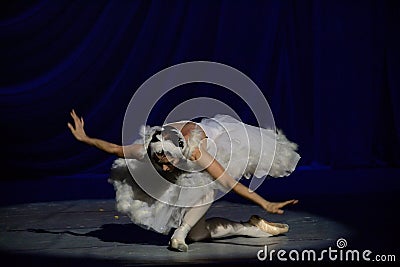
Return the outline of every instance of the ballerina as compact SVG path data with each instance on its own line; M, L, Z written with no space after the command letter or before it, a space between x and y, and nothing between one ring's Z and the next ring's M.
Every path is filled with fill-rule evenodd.
M168 235L171 230L175 229L169 242L170 249L188 252L187 240L191 242L233 236L266 237L287 233L290 227L286 224L270 222L256 215L251 216L247 222L237 222L222 218L205 218L205 214L217 197L218 193L232 190L239 195L255 203L270 213L282 214L285 206L299 203L296 199L280 202L270 202L238 181L243 177L284 177L293 172L300 158L296 144L288 140L281 132L257 127L245 124L227 115L218 115L212 118L203 119L200 123L189 121L174 122L160 127L143 126L140 132L141 138L129 145L123 146L87 136L84 129L84 120L72 110L71 115L75 124L67 123L75 139L118 157L113 163L109 180L116 190L116 206L118 211L128 215L134 223L144 228ZM165 181L154 185L153 181L160 181L160 175Z

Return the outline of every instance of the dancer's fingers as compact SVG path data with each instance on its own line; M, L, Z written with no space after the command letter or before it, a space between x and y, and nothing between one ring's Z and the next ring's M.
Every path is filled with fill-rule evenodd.
M73 116L72 116L74 120L75 124L75 126L79 126L77 125L81 124L81 122L79 118L78 117L75 112L73 112Z
M285 202L284 203L285 206L291 204L295 204L299 201L297 200L291 199L293 200L289 200Z
M71 113L73 118L78 118L78 117L74 109L73 109Z
M299 201L292 199L294 200L283 201L285 202L280 203L279 208L282 208L288 205L295 204Z
M68 128L73 132L75 129L73 127L70 123L67 123Z

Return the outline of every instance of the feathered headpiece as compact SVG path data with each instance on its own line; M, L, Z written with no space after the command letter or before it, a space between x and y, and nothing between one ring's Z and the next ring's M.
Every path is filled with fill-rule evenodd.
M173 127L167 125L163 127L157 126L152 127L148 126L142 126L140 133L144 140L144 146L150 157L154 153L161 153L170 154L173 158L188 159L192 155L193 151L199 144L201 140L201 131L194 129L187 141L179 130Z
M170 126L160 127L159 126L151 127L147 126L142 128L141 132L144 139L144 145L150 156L154 153L164 153L169 155L174 158L183 158L185 155L184 151L187 146L185 139L180 131Z

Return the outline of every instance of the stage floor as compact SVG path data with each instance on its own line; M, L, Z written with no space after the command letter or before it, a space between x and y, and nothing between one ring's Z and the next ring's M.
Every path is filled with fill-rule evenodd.
M352 227L319 215L297 210L293 208L289 209L282 215L267 214L257 206L247 204L224 201L216 201L208 212L207 217L213 217L218 216L240 221L246 221L251 215L256 214L273 221L286 223L290 225L290 231L284 235L266 238L237 237L217 240L210 242L199 242L190 244L188 253L176 252L166 249L169 237L143 229L131 223L128 217L119 213L115 209L115 203L113 199L83 200L46 202L13 205L0 208L0 252L18 266L22 264L41 266L47 265L58 266L134 266L183 265L227 264L231 265L240 264L269 264L264 261L260 261L257 257L257 252L268 246L268 251L282 249L287 251L294 250L314 249L318 250L338 247L336 243L339 238L344 238L348 243L352 243L352 235L355 231Z
M106 182L108 176L66 177L24 180L9 179L0 183L0 259L11 260L13 266L96 266L207 265L267 265L271 262L258 260L257 253L267 245L269 253L273 250L325 250L329 248L336 249L338 238L344 238L348 243L343 249L371 250L374 255L395 255L398 262L400 258L400 240L398 212L398 197L400 193L400 169L353 169L349 170L299 170L284 179L267 179L257 192L271 201L279 201L295 198L300 200L299 204L287 208L284 215L272 215L266 213L256 206L233 193L229 193L213 204L208 213L208 217L220 216L235 220L246 221L252 214L257 214L269 220L290 224L290 231L285 235L267 238L254 238L238 237L210 242L200 242L191 244L189 253L174 252L167 249L169 237L145 230L131 223L129 219L115 210L115 193L112 186ZM293 261L282 262L286 266ZM304 265L310 265L311 261L306 261ZM275 263L280 263L274 256Z

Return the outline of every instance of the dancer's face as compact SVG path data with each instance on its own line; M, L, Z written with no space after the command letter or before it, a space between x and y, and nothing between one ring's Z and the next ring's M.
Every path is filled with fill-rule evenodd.
M162 170L166 172L170 172L174 171L175 167L174 165L177 165L179 161L179 159L171 157L170 155L166 155L162 152L160 153L155 153L155 163L159 165L162 169Z

